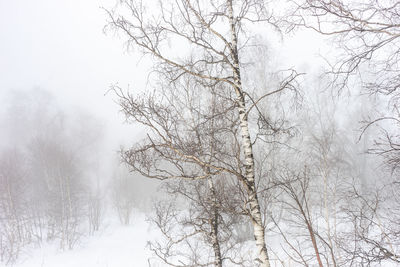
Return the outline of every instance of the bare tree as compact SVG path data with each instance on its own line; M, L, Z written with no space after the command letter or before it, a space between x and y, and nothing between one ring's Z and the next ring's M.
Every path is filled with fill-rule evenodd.
M96 184L89 194L90 194L88 198L88 210L87 215L88 213L89 228L89 232L92 233L99 230L104 213L104 210L105 204L103 200L105 199L105 194L102 189L100 185L99 181L97 178Z
M339 242L341 249L343 249L346 263L350 266L358 265L369 266L381 266L395 264L399 264L400 260L399 225L398 226L399 213L398 204L394 201L398 200L398 193L393 194L393 190L397 191L399 188L393 188L385 187L369 191L368 194L359 191L356 186L350 187L346 193L346 200L348 204L342 206L343 216L347 227L343 231L340 237Z
M139 49L142 53L153 57L155 64L154 70L161 80L168 81L174 89L188 95L194 95L190 90L182 91L188 84L198 90L210 88L216 88L219 99L230 104L229 115L224 119L232 121L235 127L228 135L232 141L228 146L232 146L237 154L224 154L234 162L227 162L220 157L222 150L210 161L208 156L202 155L202 146L208 142L202 137L198 137L196 131L202 130L205 135L209 132L200 123L193 124L185 115L186 109L182 108L177 111L176 100L172 106L168 101L177 94L163 95L164 101L157 101L158 94L148 98L138 99L115 88L124 112L129 120L136 121L149 128L153 135L149 135L147 141L125 153L125 158L134 170L147 177L160 179L177 178L194 180L203 179L221 173L228 173L236 177L242 184L246 191L248 210L253 226L259 260L262 266L270 266L265 239L265 232L257 193L252 139L249 127L249 113L270 95L277 94L291 86L297 74L293 72L279 87L263 93L261 97L255 99L250 96L250 91L244 88L241 73L244 63L240 52L244 50L251 39L244 34L245 28L260 22L272 24L273 20L262 0L234 1L230 0L211 2L182 0L158 3L151 13L141 1L121 1L121 14L116 11L108 11L111 27L123 33L128 39L128 45ZM184 46L183 53L168 47L169 41ZM168 168L160 162L168 162ZM186 47L191 50L184 54Z
M388 247L387 239L370 233L375 231L381 232L383 236L391 236L392 245L397 243L398 222L390 220L381 220L380 224L376 218L387 217L384 207L381 207L382 203L397 210L394 196L398 195L397 186L398 182L399 144L399 91L400 73L399 68L400 6L398 1L378 1L374 0L360 1L352 1L338 0L334 1L314 0L296 1L295 24L309 28L319 33L333 38L338 49L335 60L330 61L332 67L330 73L334 76L333 84L341 89L346 88L362 87L362 93L368 93L376 98L378 115L366 118L363 122L360 138L374 127L379 129L380 133L374 139L373 144L369 146L367 152L372 154L381 155L392 172L391 181L387 182L386 173L380 173L381 179L380 183L393 189L385 192L391 201L383 201L379 198L370 199L370 195L380 195L379 190L381 186L377 182L374 194L369 188L368 193L359 192L357 182L353 190L349 190L349 198L354 206L349 208L354 225L353 232L355 239L352 257L360 259L362 264L369 265L384 259L391 259L396 261L396 250Z
M346 266L348 253L342 246L342 238L351 238L351 233L344 231L352 227L348 223L348 216L343 207L351 204L347 193L352 186L354 177L359 181L357 188L362 184L360 177L358 162L359 153L354 149L355 145L348 137L348 133L338 126L335 119L335 113L341 113L334 103L321 100L322 93L316 101L316 111L307 108L306 113L300 116L301 124L299 128L300 138L294 139L294 146L299 149L283 154L284 160L279 161L283 166L274 170L273 174L276 187L274 197L281 209L273 214L272 218L277 228L278 237L281 241L281 249L277 254L284 254L281 258L283 266L285 261L294 262L299 265L310 266Z
M16 260L25 244L29 242L30 229L26 222L25 201L24 196L26 189L26 178L25 167L21 153L20 153L15 150L11 150L7 151L3 151L0 157L0 240L1 253L0 258L1 262L12 263Z
M327 1L323 0L308 0L298 2L295 23L302 26L312 29L324 35L332 36L337 38L339 48L342 50L343 54L337 58L336 65L334 65L332 71L336 76L341 86L346 86L348 80L351 75L359 74L363 76L362 84L373 93L380 93L386 95L391 95L397 99L398 97L399 77L398 60L399 52L397 48L399 43L400 30L399 23L399 3L393 0L385 1L370 0L359 2L344 0ZM362 67L366 64L367 68Z
M315 221L313 207L311 202L310 177L306 166L302 173L297 174L287 169L278 180L284 195L282 196L283 208L288 211L284 220L291 229L300 229L304 228L306 231L306 236L305 240L311 242L313 252L313 256L309 255L311 254L307 249L307 245L301 237L302 233L296 233L294 239L296 244L293 244L279 226L278 228L288 246L293 253L286 252L288 256L296 262L308 266L310 261L315 257L317 263L319 267L324 266L318 238L318 234Z
M40 189L42 194L46 194L45 203L47 219L49 223L48 239L52 239L56 238L60 240L60 246L62 249L67 248L72 249L81 234L79 230L80 223L84 216L85 200L86 190L84 181L80 175L80 170L74 158L75 154L70 151L71 146L66 146L67 142L62 145L46 138L46 140L42 139L37 139L31 146L31 152L35 155L32 164L36 167L37 175L44 179L43 183L46 187Z
M136 186L134 179L137 177L133 177L124 166L120 166L114 176L111 182L111 187L112 201L113 205L117 212L121 223L127 225L129 225L133 210L137 205L138 199L136 198L135 191Z
M398 48L400 41L400 10L398 1L391 0L387 1L368 0L364 1L358 1L337 0L333 1L317 0L293 1L297 7L293 17L295 25L304 26L324 35L332 37L338 49L334 60L329 61L331 68L330 74L334 77L333 83L335 87L341 89L345 87L352 88L361 86L363 91L375 96L380 103L387 103L388 110L381 111L379 116L365 119L362 129L362 135L369 127L379 125L382 134L376 139L369 152L384 156L390 166L396 170L399 160L399 137L397 133L399 128L399 91L400 79L399 60L400 52Z
M56 239L60 241L60 247L71 249L84 233L85 220L87 216L91 217L93 222L99 211L98 206L92 205L92 213L88 214L88 189L92 169L91 162L93 158L91 145L98 141L99 128L94 127L96 123L91 116L67 116L56 107L47 93L39 91L22 94L14 91L6 106L6 116L0 120L6 124L4 134L5 140L10 140L9 144L11 148L1 149L0 167L0 233L2 261L15 260L24 247L29 244L37 245L46 240ZM84 117L84 125L78 120ZM96 226L101 222L97 219Z
M240 188L232 179L231 175L221 173L217 175L210 175L204 179L193 179L192 181L174 180L165 181L163 188L171 198L175 199L174 203L164 204L165 200L161 200L156 207L156 214L153 221L167 240L163 243L151 243L151 248L163 262L173 266L205 266L212 265L221 267L227 261L237 265L244 266L245 260L241 259L239 251L240 244L235 237L235 226L243 221L246 212L241 207L242 200L236 196L241 195ZM217 102L215 89L212 92L209 114L205 114L209 119L204 123L209 131L209 143L203 146L204 157L209 157L208 164L211 164L220 148L219 132L223 131L221 127L223 111L225 107L224 103ZM189 102L190 112L192 112L192 122L199 119L195 115L199 110ZM212 249L213 261L208 255L212 251L194 250L195 247ZM198 139L202 140L201 129L197 128L196 134ZM210 168L206 166L204 170L210 174ZM189 251L184 253L181 251Z
M232 194L239 188L226 177L188 181L167 181L162 187L171 199L158 201L155 207L156 212L151 220L161 232L164 237L160 240L150 242L150 248L162 262L171 266L223 266L228 265L248 266L250 257L241 252L242 244L238 242L235 236L235 226L245 221L246 217L237 210L239 199L232 198Z

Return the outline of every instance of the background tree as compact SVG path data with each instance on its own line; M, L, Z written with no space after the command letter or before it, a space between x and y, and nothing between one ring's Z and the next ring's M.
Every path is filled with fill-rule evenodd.
M364 119L363 133L371 126L379 126L381 134L375 141L369 152L382 155L393 169L397 168L399 160L399 137L397 133L399 128L399 90L400 76L398 59L400 54L398 48L400 40L400 15L399 3L395 1L379 1L371 0L358 2L341 0L337 1L307 0L305 1L294 2L297 7L293 17L295 25L309 28L323 35L332 37L338 49L333 54L334 59L327 58L331 68L329 73L333 75L333 83L336 88L352 88L351 91L358 93L357 88L362 87L362 93L374 95L380 103L387 103L386 105L378 104L378 115L370 117Z
M127 168L123 163L116 169L114 176L111 181L111 193L112 203L114 207L117 212L120 222L125 225L129 225L131 217L135 207L137 207L140 200L135 193L137 185L135 183L135 178L129 172Z
M26 195L27 185L26 187L27 180L24 160L20 152L15 149L14 150L2 151L0 159L0 230L0 258L2 262L9 263L14 262L19 255L24 245L30 241L31 237L30 226L27 222L28 218L26 210L27 204L26 200L22 196Z
M398 243L397 233L400 225L394 221L378 219L388 217L380 197L370 198L371 195L381 196L381 187L390 187L395 190L385 191L389 194L386 199L393 199L384 204L397 211L397 202L395 202L398 179L397 171L399 159L399 110L399 55L400 11L398 1L324 1L320 0L310 1L296 1L295 24L305 27L332 38L338 50L333 53L334 59L328 61L330 65L329 74L333 75L333 85L341 89L348 87L350 92L358 92L357 88L361 88L361 93L368 93L376 99L376 114L364 118L360 138L375 127L381 133L373 136L373 143L368 146L368 153L381 155L391 172L382 172L386 168L381 168L380 181L370 180L371 185L367 193L362 193L356 185L354 190L349 190L350 197L354 202L354 206L349 208L354 224L353 232L359 237L356 242L358 250L353 250L353 257L360 259L363 264L370 264L384 260L393 260L397 254L395 245L389 248L387 239L372 235L372 226L378 226L375 230L385 236L391 236L391 244ZM387 255L381 257L380 253ZM362 225L361 229L356 225Z
M92 185L91 181L95 170L93 163L96 158L93 153L101 137L99 125L91 116L87 116L65 112L55 104L54 99L43 90L10 93L4 114L0 118L1 123L7 126L2 133L4 140L9 140L8 145L0 148L1 155L0 188L0 220L1 228L0 233L2 262L13 263L27 245L33 244L38 245L47 240L58 240L61 249L71 249L87 230L87 220L93 223L94 215L89 213L91 204L90 189ZM100 220L95 224L99 226Z

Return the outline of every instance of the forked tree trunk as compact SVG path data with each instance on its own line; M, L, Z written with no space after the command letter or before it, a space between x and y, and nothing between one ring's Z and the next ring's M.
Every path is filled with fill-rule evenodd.
M233 12L233 5L232 0L228 0L228 12L232 41L231 50L234 68L234 73L233 73L235 85L234 88L237 96L238 110L239 114L242 139L242 144L244 152L245 162L245 176L242 180L248 194L249 210L254 231L254 236L258 252L258 256L262 267L269 267L270 265L265 239L265 230L263 225L260 207L255 186L255 179L254 158L248 124L248 119L244 96L242 88L239 63L237 38L235 22Z

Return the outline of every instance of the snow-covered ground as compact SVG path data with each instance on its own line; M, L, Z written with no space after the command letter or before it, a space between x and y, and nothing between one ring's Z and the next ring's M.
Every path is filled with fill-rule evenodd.
M17 263L12 266L19 267L143 267L148 266L148 258L152 256L151 252L146 248L147 240L150 240L155 234L150 228L143 214L139 213L133 215L130 225L126 226L121 225L118 221L110 221L104 225L102 229L93 235L83 237L78 245L72 250L61 251L57 248L57 244L43 244L41 248L31 249L23 253Z

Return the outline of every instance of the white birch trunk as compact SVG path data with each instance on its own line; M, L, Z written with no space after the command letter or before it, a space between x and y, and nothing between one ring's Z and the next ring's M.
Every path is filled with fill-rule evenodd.
M233 5L232 0L228 0L228 8L231 34L232 38L231 50L234 68L234 73L235 91L237 95L238 110L240 119L240 124L242 139L242 146L244 151L245 163L245 175L243 183L247 191L248 195L249 209L253 226L255 240L258 253L258 259L260 262L262 267L270 267L269 259L265 239L265 230L263 225L260 207L255 186L255 177L254 160L251 141L248 124L247 109L246 111L245 100L242 88L241 81L237 43L237 38L236 29L233 12Z
M218 236L219 228L219 208L217 202L218 202L215 189L211 175L208 179L208 187L210 191L211 195L209 200L211 208L211 218L209 219L211 240L214 253L214 265L217 267L222 267L222 261L221 249L219 240ZM214 157L214 140L215 136L212 132L211 137L212 137L211 144L210 158L209 163L211 163L211 158ZM216 104L215 94L213 91L212 98L212 117L214 118L215 114ZM214 119L211 119L211 129L214 129ZM207 168L207 173L210 173L210 167Z

